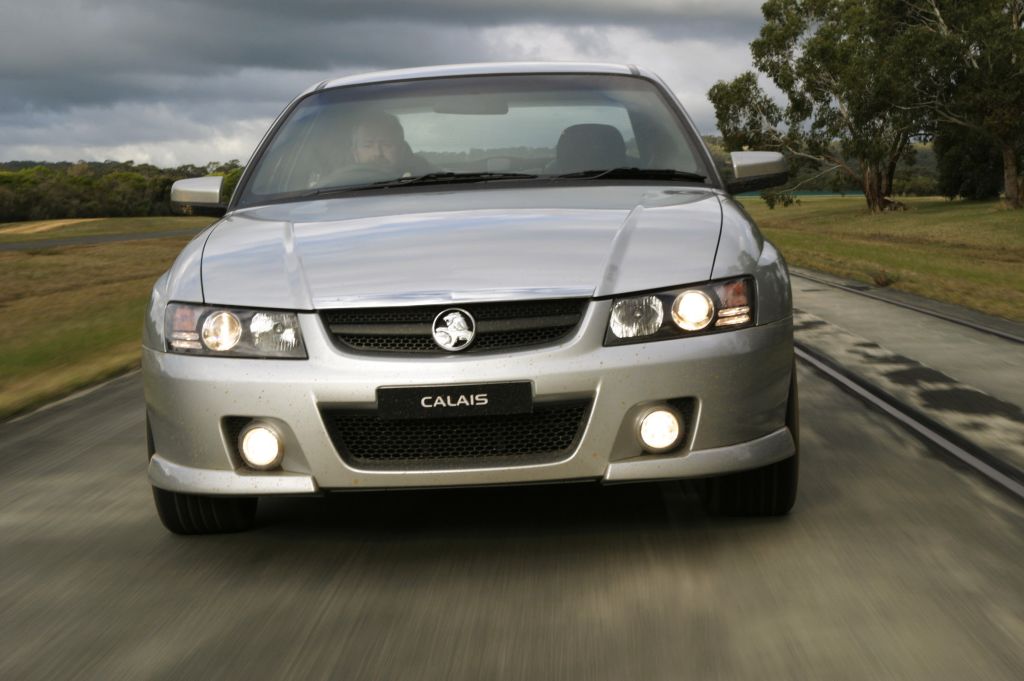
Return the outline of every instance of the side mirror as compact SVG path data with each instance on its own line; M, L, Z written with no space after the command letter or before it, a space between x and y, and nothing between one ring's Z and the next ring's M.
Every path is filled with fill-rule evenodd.
M179 180L173 183L170 195L171 210L175 213L189 215L203 215L219 217L225 214L227 208L220 200L221 185L223 180L223 176L207 176L205 177Z
M763 189L784 184L788 179L788 165L781 153L761 151L746 151L742 152L732 152L731 156L735 178L727 183L727 189L730 193L735 194Z

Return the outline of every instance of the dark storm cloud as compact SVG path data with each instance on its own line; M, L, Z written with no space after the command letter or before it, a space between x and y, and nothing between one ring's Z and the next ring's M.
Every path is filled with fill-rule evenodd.
M27 101L37 107L56 108L78 104L95 104L118 99L186 98L211 94L204 82L249 68L316 72L329 75L339 72L480 59L488 57L488 49L473 32L465 28L425 27L402 22L354 21L335 24L296 21L272 26L245 25L250 17L233 17L230 31L167 16L155 27L130 16L122 17L117 27L98 26L90 43L84 46L79 36L67 42L54 38L44 57L28 60L17 58L32 48L18 40L0 41L0 86L5 94L1 107L9 109ZM180 78L179 89L170 93L159 80L170 75ZM261 96L262 90L249 84L247 98Z
M706 30L709 25L728 34L738 35L749 27L760 23L760 0L558 0L523 0L497 2L486 0L304 0L287 3L274 0L220 0L216 6L232 12L260 15L264 19L293 19L298 16L320 21L337 21L349 18L366 19L401 20L424 24L477 27L529 23L570 26L582 24L602 24L656 29L667 27L673 30ZM179 4L207 8L208 0L174 0ZM133 0L98 0L104 4L122 4Z
M323 78L370 70L459 62L574 57L601 60L623 58L633 61L631 50L609 34L628 28L639 42L695 40L743 45L757 33L760 0L635 0L521 0L511 3L464 0L405 1L373 0L38 0L0 7L0 147L0 160L21 153L46 153L48 139L54 149L88 148L197 138L225 120L265 124L299 91ZM563 47L553 51L544 40L523 46L523 26L530 36L547 30Z
M479 27L515 24L542 24L571 27L581 25L596 27L587 40L598 40L601 26L629 26L644 29L662 39L748 36L759 18L755 3L634 2L524 0L497 5L479 0L445 0L426 2L298 0L222 0L216 3L196 0L43 0L2 10L8 30L0 44L0 86L5 94L0 106L7 109L28 103L37 107L59 107L74 104L94 104L121 98L150 99L167 93L155 90L148 77L173 73L199 80L247 67L310 71L353 70L507 58L481 39Z

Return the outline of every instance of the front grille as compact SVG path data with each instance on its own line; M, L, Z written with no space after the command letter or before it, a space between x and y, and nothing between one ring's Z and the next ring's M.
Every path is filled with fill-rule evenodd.
M556 300L500 302L455 305L470 313L476 321L476 338L463 352L479 352L500 351L552 343L570 334L579 325L587 304L587 299L560 299ZM436 316L452 305L430 305L406 307L328 310L320 313L325 325L338 345L347 350L376 353L451 354L436 345L432 337L432 324Z
M322 408L322 417L332 441L343 460L359 468L371 470L466 467L489 467L543 463L560 460L572 452L582 435L591 400L534 404L534 412L526 414L395 420L380 420L374 410L360 409Z

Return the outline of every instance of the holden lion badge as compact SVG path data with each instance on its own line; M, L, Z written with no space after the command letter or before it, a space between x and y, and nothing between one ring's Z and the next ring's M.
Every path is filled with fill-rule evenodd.
M463 350L471 344L476 334L475 322L470 314L464 310L455 308L449 308L438 314L434 319L432 335L435 342L442 349L453 352Z

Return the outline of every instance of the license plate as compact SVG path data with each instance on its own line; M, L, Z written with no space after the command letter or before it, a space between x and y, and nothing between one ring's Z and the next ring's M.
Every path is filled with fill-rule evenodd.
M408 387L385 387L377 389L378 416L382 419L416 419L515 414L532 412L533 404L532 384L527 382Z

